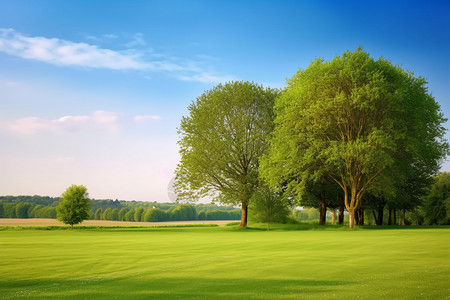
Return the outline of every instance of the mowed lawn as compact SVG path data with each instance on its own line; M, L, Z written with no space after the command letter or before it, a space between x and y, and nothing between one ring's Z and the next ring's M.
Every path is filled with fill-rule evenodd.
M0 230L0 299L210 299L433 299L450 299L450 229L441 228L431 229L357 230L352 232L344 230L285 230L281 228L268 232L261 230L240 230L236 227L136 228L57 230Z

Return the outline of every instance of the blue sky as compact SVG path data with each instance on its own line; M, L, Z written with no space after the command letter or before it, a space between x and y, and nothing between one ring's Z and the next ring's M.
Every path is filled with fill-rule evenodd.
M187 107L191 101L220 82L232 80L246 80L280 88L300 68L304 68L317 56L329 60L347 50L353 50L360 45L375 58L382 56L428 79L430 91L441 105L445 116L450 116L450 2L446 1L40 1L0 1L0 7L0 176L0 195L43 195L58 196L71 184L87 185L91 197L168 202L167 187L178 161L177 130L181 116L188 114ZM450 170L450 163L445 163L442 170Z

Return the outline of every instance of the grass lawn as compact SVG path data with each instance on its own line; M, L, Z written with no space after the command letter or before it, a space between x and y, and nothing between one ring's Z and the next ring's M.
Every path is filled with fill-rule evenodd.
M380 230L362 229L353 231L329 229L323 230L292 230L292 226L278 227L269 232L256 229L240 230L236 227L118 228L63 230L0 230L0 299L136 299L344 299L450 299L450 228L422 229L386 229Z

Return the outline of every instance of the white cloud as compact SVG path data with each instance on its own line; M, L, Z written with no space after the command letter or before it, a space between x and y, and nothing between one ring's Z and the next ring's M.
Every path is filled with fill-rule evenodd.
M231 76L218 76L214 75L200 67L201 62L173 57L167 57L161 54L142 50L133 49L133 47L147 46L142 34L138 33L133 36L133 40L126 45L128 48L123 51L119 51L102 48L98 46L86 43L80 42L79 43L56 38L49 38L38 36L30 37L20 33L12 29L0 29L0 52L2 52L25 59L35 60L61 66L74 66L92 68L98 68L118 70L141 70L149 72L164 72L172 74L174 77L184 81L197 81L205 83L215 83L233 80ZM98 38L89 35L88 39L92 41L98 41ZM117 37L113 35L106 36L111 39Z
M156 121L162 119L162 117L161 116L153 115L138 115L133 118L135 122L142 123L140 122L152 121Z
M144 41L143 34L141 33L136 33L133 37L132 41L126 44L125 46L128 48L132 48L141 46L145 46L146 44L145 39Z
M177 78L184 81L193 81L205 83L223 83L235 80L233 77L229 76L218 76L205 72L200 72L202 73L187 75L178 75Z
M115 123L118 121L118 117L116 113L112 112L100 111L95 111L92 116L92 120L96 123L105 124L110 124Z
M12 130L23 134L31 134L38 131L46 130L50 130L52 131L53 129L51 125L51 121L43 120L36 117L26 117L28 118L24 118L17 120L12 124L8 127Z
M118 115L113 112L97 111L88 116L83 115L75 116L64 116L54 120L42 119L35 117L22 118L15 121L9 126L10 130L24 134L31 134L44 131L49 132L72 132L95 129L99 130L112 132L117 131L120 127Z
M96 46L83 43L77 43L56 38L34 37L28 37L17 32L11 29L0 29L0 51L16 56L27 59L42 61L52 64L70 66L80 66L92 68L103 68L120 70L123 69L148 69L152 66L141 61L137 55L123 54L119 52L107 49L103 49Z

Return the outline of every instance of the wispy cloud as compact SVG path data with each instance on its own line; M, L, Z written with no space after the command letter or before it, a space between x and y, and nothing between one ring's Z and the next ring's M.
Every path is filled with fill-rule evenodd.
M131 41L125 45L128 48L133 48L141 46L145 46L147 44L145 40L144 39L144 35L141 33L135 33L137 34L133 35L132 41Z
M64 116L53 120L43 119L36 117L32 117L22 118L15 121L9 126L10 130L24 134L31 134L44 131L47 132L73 132L95 128L99 130L113 132L118 130L120 126L117 113L102 111L97 111L90 115Z
M184 81L193 81L205 83L217 83L222 82L222 83L231 81L235 79L234 77L230 76L218 76L205 72L200 72L202 73L183 75L177 75L177 78Z
M146 46L146 42L142 34L138 33L133 36L132 41L126 44L126 49L122 51L113 50L99 47L99 46L82 42L76 42L55 38L49 38L40 36L30 37L11 29L0 29L0 52L2 52L25 59L35 60L61 66L70 66L90 68L97 68L119 70L140 70L148 72L161 72L168 73L177 78L184 81L197 81L205 83L217 83L234 79L230 76L224 76L216 75L200 67L201 62L187 59L181 59L174 57L168 57L162 54L152 52L150 56L147 51L136 49L136 47ZM96 38L92 36L89 40L95 42Z
M26 59L36 60L46 62L51 64L67 66L79 66L93 68L103 68L120 70L127 69L148 69L152 66L144 62L136 55L125 54L115 51L107 49L103 49L96 46L85 43L76 43L56 38L34 37L29 37L21 34L11 29L0 29L0 51Z
M162 119L162 117L157 115L138 115L133 118L134 121L140 123L150 121L156 121Z
M93 41L94 41L98 42L96 41L111 40L115 39L119 36L112 34L104 34L100 36L96 36L90 35L86 36L86 39Z

